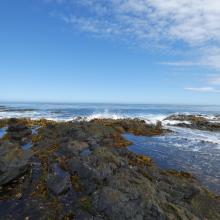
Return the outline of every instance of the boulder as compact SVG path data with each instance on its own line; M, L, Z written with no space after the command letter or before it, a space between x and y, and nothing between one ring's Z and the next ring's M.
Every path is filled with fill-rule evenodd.
M144 219L143 212L140 207L138 203L134 201L130 201L126 194L122 193L122 192L117 190L110 187L104 187L101 191L97 191L99 192L93 194L93 204L96 209L101 213L102 213L107 216L108 216L109 219L118 219L122 220L131 219Z
M20 122L15 119L11 119L9 122L8 131L7 129L9 139L15 141L22 141L22 139L27 137L31 135L32 134L32 130L25 125L21 122Z
M0 185L4 185L17 178L26 172L29 165L28 161L30 157L30 153L26 151L22 150L22 148L17 144L6 141L1 141L0 144Z
M59 195L63 194L68 191L71 187L71 184L70 177L69 173L68 173L61 169L59 165L57 164L53 164L50 169L50 171L47 178L47 187L51 193L52 192L55 195Z

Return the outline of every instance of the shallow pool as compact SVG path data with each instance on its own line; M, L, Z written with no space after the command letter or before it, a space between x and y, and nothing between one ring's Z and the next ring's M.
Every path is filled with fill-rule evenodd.
M4 128L0 128L0 140L7 132L7 127L2 127Z
M159 136L150 137L136 136L129 134L124 135L126 139L131 140L134 144L129 147L129 150L139 154L143 154L149 156L160 166L164 168L187 171L192 173L206 186L211 190L220 195L220 133L202 131L183 128L170 127L174 132L170 134Z

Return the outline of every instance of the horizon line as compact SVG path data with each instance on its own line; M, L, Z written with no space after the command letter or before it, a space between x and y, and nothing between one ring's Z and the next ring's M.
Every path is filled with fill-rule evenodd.
M15 103L20 104L57 104L93 104L110 105L177 105L182 106L180 105L191 106L220 106L220 104L208 104L200 103L196 104L186 103L155 103L147 102L149 103L133 102L129 102L131 103L125 102L107 102L93 101L95 102L87 101L89 102L83 101L84 102L78 101L32 101L28 100L24 101L10 101L12 100L6 101L1 101L0 99L0 104L11 104Z

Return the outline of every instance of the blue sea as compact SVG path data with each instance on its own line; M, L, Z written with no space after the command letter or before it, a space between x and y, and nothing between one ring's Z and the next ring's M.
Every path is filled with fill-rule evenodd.
M56 120L71 120L76 117L80 116L93 118L98 117L118 118L131 117L135 117L152 120L162 119L167 116L176 113L183 113L200 114L213 115L220 114L220 106L206 106L194 105L196 106L188 105L170 105L148 104L97 104L93 103L91 104L77 103L73 104L57 103L0 103L0 118L11 117L30 117L36 119L40 118L44 118Z
M139 118L144 120L148 123L154 123L160 120L165 127L173 131L172 133L154 137L138 137L127 133L125 137L134 143L128 149L139 154L144 154L152 157L157 164L163 168L187 171L193 173L206 187L220 195L220 132L215 132L203 131L177 127L172 121L162 121L167 117L173 114L187 114L202 115L208 119L213 120L214 116L220 119L220 106L178 105L141 104L97 104L93 103L89 104L75 103L76 104L54 103L0 103L0 118L25 117L36 119L44 118L59 121L68 121L82 117L86 120L90 120L96 118L111 118L115 119L124 118ZM0 138L5 131L4 129L0 129Z

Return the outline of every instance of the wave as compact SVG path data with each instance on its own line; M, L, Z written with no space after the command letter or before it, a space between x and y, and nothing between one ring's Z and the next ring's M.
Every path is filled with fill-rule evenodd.
M180 147L184 147L182 143L179 143L178 138L181 139L186 138L187 142L184 143L186 148L190 149L194 149L196 151L201 149L196 146L203 146L200 142L207 142L217 146L220 150L220 134L218 133L195 130L184 128L175 127L175 125L179 123L183 123L182 121L168 120L164 120L173 113L162 112L158 113L149 113L137 111L125 112L120 109L116 110L106 108L102 110L98 108L94 109L89 109L85 110L84 105L83 108L76 111L72 109L43 109L32 111L0 111L0 118L29 118L34 120L38 120L43 118L48 120L59 121L64 121L81 120L90 121L94 119L105 119L103 118L112 119L116 119L137 118L143 120L147 123L154 124L158 121L162 121L163 125L171 130L175 132L175 135L168 137L167 141L172 142L173 146ZM213 114L202 114L198 113L197 115L201 115L206 118L211 122L216 122L218 119L220 122L220 117ZM191 114L193 113L187 112L176 112L175 114ZM185 121L183 122L187 124L191 122Z
M196 111L197 107L192 113L191 111L187 112L188 108L183 106L183 110L181 111L180 107L176 107L171 105L133 105L117 105L85 104L58 104L53 105L51 104L11 104L7 106L0 106L0 118L30 118L35 120L43 118L45 119L57 121L67 121L76 120L80 117L88 121L98 118L119 119L132 118L137 118L146 121L146 123L152 123L154 124L158 121L162 121L164 125L174 125L180 123L179 121L167 120L163 120L171 115L175 114L196 115L201 115L207 119L212 122L220 121L220 117L213 114L205 114L201 112ZM189 123L188 121L183 123ZM173 111L178 110L175 112Z
M34 120L43 118L45 119L57 121L68 121L78 119L76 118L81 117L88 121L94 119L101 119L105 118L110 119L118 119L133 118L131 119L137 118L145 121L148 123L155 123L158 121L163 121L163 125L169 125L167 124L174 125L180 123L180 121L174 120L168 120L164 121L170 114L166 113L154 113L156 114L150 113L125 113L109 111L109 110L100 111L84 112L82 110L82 114L80 111L76 113L75 112L67 111L58 111L50 110L52 111L44 110L40 110L24 111L18 110L20 111L0 111L0 119L7 118L29 118L34 119ZM207 118L210 122L215 122L220 121L220 118L213 115L204 115L203 117ZM186 121L185 121L184 123L190 123Z
M174 132L175 132L175 134L170 136L174 143L175 142L177 141L173 139L183 139L183 138L188 141L184 142L189 144L193 150L197 151L204 147L211 146L208 144L212 144L213 145L212 147L220 149L220 134L219 132L215 132L203 131L194 129L184 128L169 126L164 126ZM185 146L182 144L181 143L181 147L188 147L190 146Z
M157 121L161 121L166 118L169 114L148 114L136 112L131 112L125 113L119 110L115 111L110 110L105 108L102 112L98 109L97 109L93 111L91 110L85 111L85 109L82 109L82 111L77 111L76 113L73 109L68 110L66 109L65 111L59 110L49 109L51 110L46 110L24 111L7 111L9 110L4 111L0 111L0 119L3 118L30 118L34 120L40 119L42 118L50 120L59 121L67 121L76 120L80 117L88 121L95 119L105 119L103 118L112 119L118 119L133 118L131 119L138 118L144 120L148 123L156 123Z

